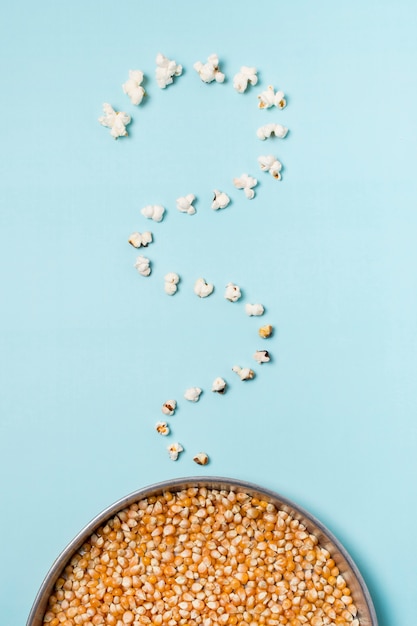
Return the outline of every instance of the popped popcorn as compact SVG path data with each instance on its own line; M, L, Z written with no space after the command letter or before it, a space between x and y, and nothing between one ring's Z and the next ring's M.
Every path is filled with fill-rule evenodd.
M196 402L199 400L201 393L202 395L202 391L200 388L196 387L191 387L185 391L184 396L185 399L191 402Z
M176 400L172 399L170 399L163 404L161 409L163 414L171 416L173 415L177 406L177 404Z
M104 102L103 107L104 115L98 118L99 123L106 127L110 128L110 135L116 139L120 137L127 136L128 134L126 127L131 121L131 117L127 113L114 110L110 104Z
M243 189L245 196L249 199L253 199L255 195L255 192L253 188L258 184L258 180L245 173L238 177L234 178L233 181L234 186L238 189Z
M254 354L253 356L254 360L260 364L265 363L270 361L270 356L268 351L264 350L257 350Z
M175 461L177 460L180 453L184 451L183 447L180 443L176 442L169 445L167 447L168 452L171 460Z
M217 377L213 382L211 390L220 394L224 394L226 390L227 385L226 381L222 378L221 377Z
M227 207L230 202L230 199L228 195L224 192L220 191L216 189L213 193L214 195L211 207L214 210L223 209Z
M164 287L165 291L168 295L174 295L176 292L178 287L177 286L179 282L179 275L173 272L169 272L169 273L165 275L164 279L165 283Z
M193 461L197 463L199 465L207 465L209 461L209 458L207 454L203 452L200 452L193 457Z
M198 296L202 298L204 298L208 296L212 293L214 289L214 285L206 282L203 278L199 278L195 283L194 288L194 293Z
M166 88L168 85L173 83L174 77L180 76L182 73L182 65L177 65L175 60L171 60L166 57L162 54L158 53L156 57L156 79L157 83L160 88Z
M233 83L233 87L240 93L245 92L249 84L256 85L258 81L257 72L255 67L242 66L239 71L234 77Z
M163 421L161 421L156 423L155 428L158 433L163 436L167 436L169 434L170 430L168 425L167 422Z
M242 368L236 365L232 367L232 371L236 373L240 378L243 381L249 380L254 378L255 377L255 373L252 369L248 368Z
M230 282L230 283L227 284L225 293L224 297L228 300L232 302L235 302L240 299L242 295L241 292L240 287Z
M271 84L265 91L258 95L259 102L258 107L262 109L267 108L274 106L280 109L282 109L286 106L286 102L283 91L277 91L275 94L274 88Z
M275 156L271 155L261 156L258 159L259 164L262 171L268 172L277 180L281 180L281 174L282 164L277 160Z
M139 70L130 70L128 79L122 86L123 91L130 99L133 105L139 105L142 101L145 94L145 89L140 85L143 81L144 77L143 72Z
M192 215L196 213L196 209L192 204L196 199L193 194L187 194L186 196L180 197L176 200L176 204L177 208L180 212L186 213Z
M151 244L153 240L152 237L152 232L147 231L143 233L136 232L131 235L128 241L133 247L138 248L143 247L147 247L150 242Z
M288 128L280 124L270 123L265 125L258 128L257 133L257 137L262 140L264 140L274 135L279 138L285 138L288 132Z
M248 316L259 316L263 315L264 311L264 308L262 304L253 304L247 303L245 306L245 310Z
M150 261L149 259L143 256L138 256L135 262L134 266L137 270L142 276L149 276L151 272Z
M213 54L208 57L206 64L199 61L195 63L193 67L199 75L202 81L206 83L210 83L214 81L221 83L223 83L225 79L225 75L220 71L219 66L219 60L217 54Z
M165 208L160 205L148 205L141 209L141 213L143 216L156 222L161 222L164 216Z
M265 325L261 327L258 332L259 336L263 338L268 338L272 335L273 331L273 329L272 325Z

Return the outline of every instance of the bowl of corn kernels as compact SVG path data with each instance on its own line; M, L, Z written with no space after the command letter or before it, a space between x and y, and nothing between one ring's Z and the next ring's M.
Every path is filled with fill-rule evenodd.
M377 626L377 618L369 592L361 575L352 559L337 539L312 515L278 494L255 485L233 479L192 477L165 481L134 492L109 507L90 522L72 541L53 564L36 597L26 626L127 626L229 625L242 626Z

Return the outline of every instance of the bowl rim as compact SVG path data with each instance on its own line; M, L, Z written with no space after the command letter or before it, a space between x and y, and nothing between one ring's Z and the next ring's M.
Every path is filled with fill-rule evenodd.
M352 557L340 541L323 523L307 510L278 492L248 481L220 476L192 476L175 478L150 484L140 488L122 497L105 508L83 527L61 552L52 564L41 584L32 605L27 621L25 626L42 626L44 616L47 606L47 602L56 581L67 563L76 552L101 525L122 510L137 501L172 490L178 491L192 487L222 490L237 491L241 490L247 492L252 496L258 495L268 498L275 503L279 503L279 508L288 512L305 524L309 531L317 535L321 545L326 544L336 549L341 560L347 567L355 584L356 591L363 596L365 611L367 613L365 622L360 622L361 626L378 626L376 611L369 591L364 579ZM350 587L353 582L349 581Z

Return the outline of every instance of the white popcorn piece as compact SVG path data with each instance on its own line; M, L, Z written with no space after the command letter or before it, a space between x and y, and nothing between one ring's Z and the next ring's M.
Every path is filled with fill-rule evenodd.
M110 135L116 139L120 137L127 136L128 134L126 127L131 121L131 117L127 113L123 112L115 111L110 104L104 102L103 107L104 115L98 118L99 123L106 127L110 128Z
M139 105L142 101L145 94L145 89L140 85L143 81L144 77L143 72L139 70L130 70L128 79L122 86L123 91L130 99L133 105Z
M147 247L150 242L151 244L153 240L152 237L152 232L147 231L142 234L138 232L132 233L128 241L133 247L138 248L143 247Z
M193 461L199 465L203 465L204 466L208 464L209 460L209 458L207 454L203 452L200 452L193 457Z
M164 278L165 283L164 287L165 291L168 295L174 295L176 292L178 287L179 279L180 281L178 274L172 272L167 273Z
M279 91L275 92L274 88L271 84L265 91L258 95L258 101L259 99L258 107L262 109L269 108L275 106L280 109L282 109L286 106L286 102L283 91Z
M141 209L141 214L148 219L151 219L156 222L161 222L164 216L165 210L162 205L148 205Z
M172 399L170 399L163 404L161 408L163 414L170 416L172 416L174 413L177 406L177 404L176 400Z
M250 380L254 378L255 374L253 370L249 368L242 368L236 365L232 367L232 371L236 373L242 381Z
M213 382L211 390L214 392L221 394L224 394L226 390L227 385L226 381L222 378L221 377L217 377Z
M230 203L230 199L228 195L224 192L220 191L216 189L213 193L214 194L212 203L211 208L214 210L222 209L226 208L229 204Z
M183 447L180 443L176 442L169 445L167 447L168 452L171 460L176 461L178 458L180 453L184 451Z
M213 54L208 57L206 64L199 61L195 63L193 67L197 72L203 82L208 83L215 81L219 83L223 83L225 79L225 75L220 71L219 66L219 60L217 54Z
M156 79L158 86L162 89L173 83L174 77L180 76L182 73L182 65L177 64L175 60L171 60L166 57L162 54L158 53L156 57Z
M241 292L240 287L230 282L226 285L226 289L224 297L228 300L232 302L235 302L240 299L242 295Z
M264 350L258 350L254 353L253 357L256 362L260 364L265 363L270 361L270 356L268 351Z
M206 282L203 278L198 278L194 285L194 293L198 296L202 298L204 298L208 296L212 293L214 289L214 285Z
M180 212L186 213L192 215L196 213L196 210L192 203L194 202L196 198L193 194L187 194L186 196L180 197L176 200L176 204L177 208Z
M277 160L275 156L271 155L264 156L260 156L258 159L261 171L268 172L277 180L281 180L282 176L281 175L282 164Z
M255 195L255 192L253 188L258 184L258 180L245 173L238 177L234 178L233 181L234 186L238 189L243 189L245 196L249 199L253 199Z
M285 138L288 133L288 128L280 124L270 123L265 125L258 128L257 133L257 137L262 140L269 138L273 135L279 138Z
M264 308L262 304L253 304L247 303L245 306L245 312L246 312L248 316L260 316L264 314Z
M158 433L163 436L167 436L169 434L170 430L168 425L167 422L162 421L155 423L155 428Z
M145 277L150 275L151 273L150 260L147 258L143 256L138 256L134 265L135 268L137 269L138 273Z
M258 83L257 71L255 67L242 66L239 72L234 76L233 83L233 87L240 93L245 92L249 84L254 86Z
M195 387L191 387L185 391L184 396L185 399L191 402L197 402L199 399L202 392L201 388Z

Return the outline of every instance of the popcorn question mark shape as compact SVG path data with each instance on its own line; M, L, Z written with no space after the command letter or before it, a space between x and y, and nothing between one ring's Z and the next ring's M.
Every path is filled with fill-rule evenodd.
M128 113L116 110L106 102L103 106L104 115L99 118L99 122L110 129L110 135L116 139L128 136L127 127L132 118ZM182 74L182 66L159 53L156 57L156 83L162 90L172 84L176 78ZM226 81L226 76L221 70L219 58L215 53L208 57L206 64L198 61L192 66L204 83L222 83ZM144 74L141 70L130 70L128 79L121 87L134 106L139 106L146 96L146 92L143 86ZM267 109L275 107L281 110L287 105L283 91L275 91L274 86L270 85L257 96L259 109ZM244 93L249 86L254 86L259 82L256 67L242 66L233 79L233 87L239 93ZM255 197L255 188L258 183L257 179L247 173L232 178L233 187L241 191L249 201ZM258 156L258 163L261 171L268 173L276 180L281 180L282 164L273 154ZM258 127L257 137L264 141L274 136L280 139L287 137L288 129L284 126L274 122ZM190 193L176 199L176 207L179 212L192 216L198 213L193 203L197 200L195 194ZM149 204L140 209L144 217L157 223L163 221L166 209L163 205ZM149 231L132 233L128 241L135 249L146 248L153 243L153 234ZM226 191L214 189L211 208L216 211L226 209L232 200ZM164 292L172 297L177 293L180 276L174 272L170 272L164 276ZM201 298L208 298L214 292L214 286L201 277L194 282L194 293ZM136 259L134 266L142 276L149 277L152 272L152 261L141 253ZM234 303L241 299L242 293L239 286L230 282L226 284L224 299ZM249 366L235 365L230 369L243 381L253 380L255 373ZM198 403L204 390L198 387L190 387L182 394L186 401ZM169 457L176 462L184 448L180 442L170 442L167 446ZM262 316L265 310L262 304L246 303L244 309L248 316ZM212 382L211 391L222 394L226 393L227 383L220 375ZM259 365L270 362L271 356L267 350L256 350L252 357ZM174 415L178 402L172 398L162 405L162 413L166 416ZM156 422L154 427L157 433L165 437L171 434L169 425L165 420ZM206 452L199 452L192 457L198 465L207 465L210 460ZM259 328L259 336L265 340L273 334L272 326L268 324Z

